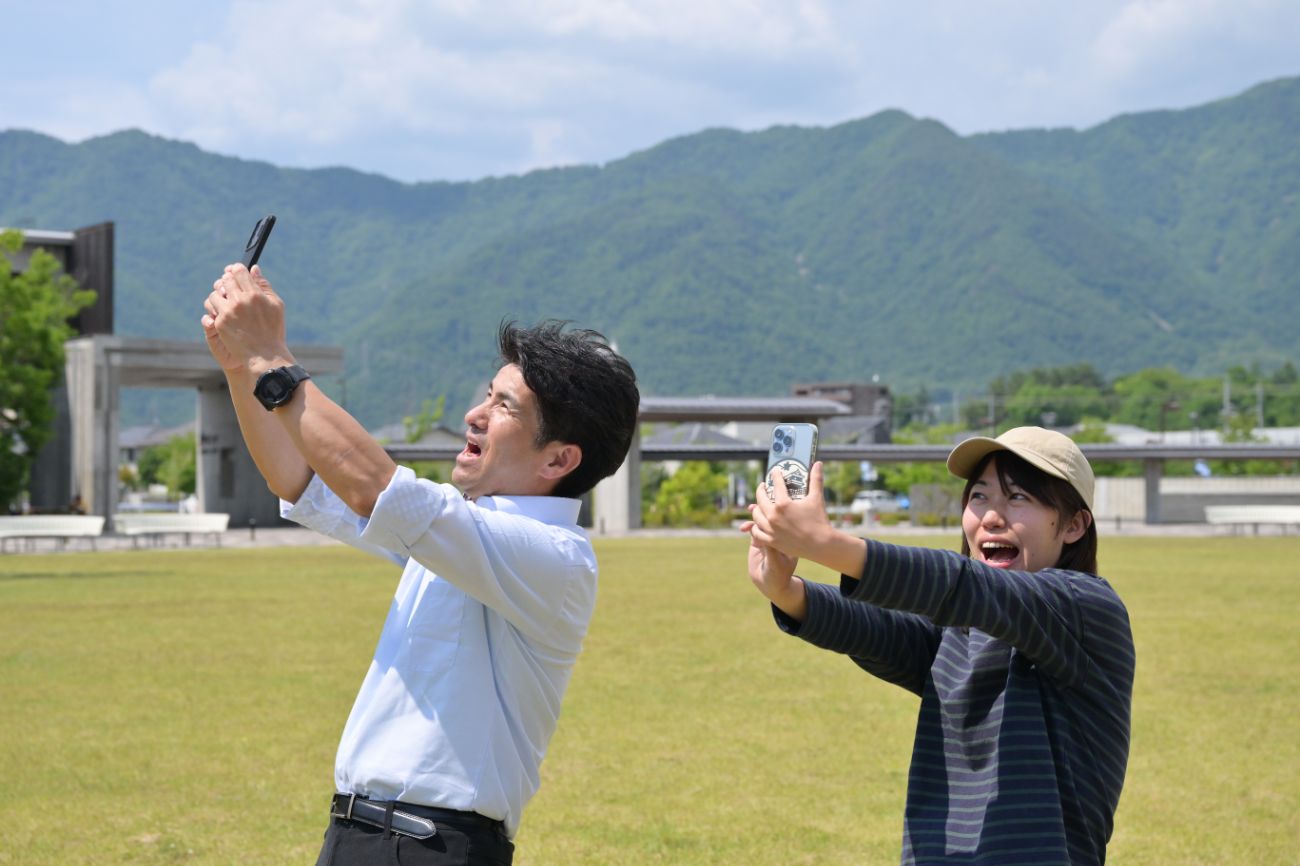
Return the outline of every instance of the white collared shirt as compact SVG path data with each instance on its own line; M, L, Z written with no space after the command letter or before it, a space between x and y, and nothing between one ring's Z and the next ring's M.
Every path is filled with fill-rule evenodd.
M486 497L466 502L454 487L416 478L410 469L400 466L367 520L354 513L316 476L296 504L281 502L282 516L336 539L394 560L405 567L374 655L343 732L336 759L335 780L337 792L476 812L503 821L510 836L516 835L524 805L538 788L540 764L557 723L561 702L594 608L597 566L589 540L576 523L579 501L553 497Z

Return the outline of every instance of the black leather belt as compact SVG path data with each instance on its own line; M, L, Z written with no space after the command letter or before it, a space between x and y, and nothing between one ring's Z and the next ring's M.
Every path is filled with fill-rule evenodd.
M427 839L437 835L436 820L453 825L469 825L505 833L504 825L501 821L489 818L478 813L409 804L398 801L392 802L369 800L356 794L334 794L331 805L331 817L359 822L380 828L389 827L392 832L419 839Z

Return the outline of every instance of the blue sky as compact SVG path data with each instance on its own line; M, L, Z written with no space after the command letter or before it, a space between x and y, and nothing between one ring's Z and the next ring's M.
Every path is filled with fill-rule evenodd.
M907 4L882 0L568 0L207 0L199 2L56 0L43 4L0 0L5 46L0 56L0 129L34 129L70 142L133 127L229 155L298 167L347 166L404 180L464 180L560 165L607 162L670 138L714 127L754 130L778 124L825 126L894 108L941 121L960 133L1047 126L1086 128L1122 113L1194 105L1235 94L1261 81L1300 74L1300 1L1283 0L916 0Z

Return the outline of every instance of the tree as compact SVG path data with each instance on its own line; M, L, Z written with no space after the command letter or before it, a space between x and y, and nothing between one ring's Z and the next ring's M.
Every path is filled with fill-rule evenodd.
M847 505L862 485L861 468L860 463L855 461L839 461L823 464L823 478L825 498L830 505Z
M1221 403L1221 384L1215 379L1192 379L1171 368L1147 368L1116 379L1113 388L1117 404L1110 421L1136 425L1152 431L1215 427L1219 422Z
M999 429L1025 425L1066 427L1080 422L1082 418L1103 416L1108 410L1106 396L1101 390L1087 385L1052 385L1028 383L1008 399L1004 412L1000 418L1001 425Z
M684 464L660 485L649 513L645 515L646 526L704 526L725 525L728 514L719 508L719 503L725 501L728 483L727 475L714 464L701 461L691 461Z
M0 503L11 504L27 486L32 460L51 435L55 411L51 392L61 379L65 358L63 343L75 334L67 320L94 301L95 292L79 289L75 281L60 272L59 261L41 249L34 252L24 273L12 274L11 256L22 249L22 233L12 230L0 233Z
M1112 443L1114 438L1107 434L1105 421L1095 418L1085 418L1071 437L1078 445ZM1138 461L1110 461L1092 460L1090 462L1096 477L1130 477L1144 474L1143 466Z
M1300 374L1292 362L1287 361L1270 376L1266 388L1265 396L1266 402L1265 411L1267 426L1295 426L1300 424Z
M960 493L960 483L953 478L943 463L925 462L901 462L880 465L877 470L880 484L884 489L901 496L911 496L912 488L921 485L934 485L956 487ZM916 426L894 432L893 438L894 444L937 444L950 445L959 429L957 425L948 424L929 427Z
M138 462L138 471L141 482L148 484L163 484L173 498L183 494L195 493L196 488L196 440L194 432L172 437L165 443L147 448L142 453Z
M990 383L988 398L967 403L964 415L967 425L973 428L988 427L998 431L1025 425L1066 427L1075 424L1085 417L1104 417L1108 411L1108 388L1103 376L1089 364L1083 363L1052 368L1036 368L1026 371L1018 371L994 380Z
M930 423L930 409L931 397L929 391L922 385L914 395L896 394L893 403L893 417L895 426L901 428L915 424L924 425Z
M411 416L405 416L402 421L403 425L405 441L409 444L417 443L426 435L433 430L444 415L446 399L445 393L435 399L424 399L421 411Z
M446 395L442 394L435 399L424 399L420 412L402 418L404 441L409 444L418 443L437 426L445 412ZM445 462L431 461L414 461L410 467L417 477L441 483L444 479Z
M1215 476L1271 476L1288 474L1288 470L1280 461L1262 460L1217 460L1209 462L1212 472ZM1253 434L1254 416L1248 413L1236 413L1227 419L1222 440L1227 443L1258 443L1267 441Z

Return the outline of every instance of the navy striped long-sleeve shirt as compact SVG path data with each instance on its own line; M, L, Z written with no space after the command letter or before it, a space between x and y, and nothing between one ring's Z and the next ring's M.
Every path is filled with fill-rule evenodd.
M780 627L817 646L849 655L859 666L922 697L909 777L902 854L903 864L1103 864L1127 764L1135 655L1127 611L1116 593L1102 577L1050 568L1032 573L994 569L953 552L890 545L870 540L862 579L843 578L840 589L808 582L808 615L800 624L774 608Z

